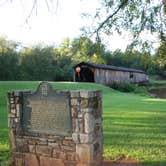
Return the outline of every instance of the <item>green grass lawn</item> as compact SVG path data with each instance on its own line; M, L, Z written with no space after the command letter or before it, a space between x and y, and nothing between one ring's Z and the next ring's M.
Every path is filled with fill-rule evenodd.
M123 155L137 159L145 165L154 166L166 166L166 99L161 99L151 98L147 96L141 96L137 94L127 93L121 93L104 86L96 84L82 83L67 83L57 82L53 83L54 89L99 89L103 90L103 121L104 143L104 155L106 158L117 159L118 157ZM9 82L0 82L0 162L8 158L8 152L9 148L8 141L7 116L7 108L6 104L7 96L6 98L7 91L14 89L35 89L39 82L17 82L11 81Z

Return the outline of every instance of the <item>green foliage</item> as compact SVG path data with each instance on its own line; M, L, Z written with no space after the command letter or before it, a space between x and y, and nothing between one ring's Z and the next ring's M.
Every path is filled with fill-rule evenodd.
M147 89L145 86L137 86L134 91L135 94L138 94L142 96L149 96L149 92L148 94Z
M135 84L127 83L118 83L114 82L111 86L111 88L115 89L122 92L132 92L136 89L136 85Z
M161 43L158 49L158 51L155 56L154 59L154 64L155 64L157 69L157 73L161 75L166 78L166 40L162 41L161 42Z
M101 64L106 64L110 65L127 67L132 68L141 69L150 74L159 74L165 77L166 70L165 59L165 44L163 41L157 52L153 57L148 51L139 52L134 50L126 50L124 53L120 50L116 50L112 52L105 50L104 45L98 42L94 42L86 37L75 38L71 41L67 38L63 40L59 47L39 45L23 48L15 42L6 40L5 38L0 38L0 80L38 80L61 81L72 81L72 66L80 62L84 61L88 61Z
M19 80L20 78L20 74L19 69L20 71L19 60L19 56L16 50L17 48L17 43L16 43L12 41L7 41L6 38L2 37L0 37L0 80Z
M143 44L142 43L147 43L147 40L144 42L143 41L140 36L141 32L143 32L158 33L158 34L162 33L166 34L166 25L165 12L166 6L165 1L160 0L153 2L155 1L147 0L113 0L100 0L101 4L101 7L96 8L96 12L92 17L92 23L88 27L84 27L85 31L89 33L94 35L94 33L96 34L97 38L103 37L105 34L108 35L112 34L116 31L120 34L124 32L125 31L129 32L133 36L132 41L132 46L135 46ZM152 41L148 40L148 45Z
M76 38L72 41L71 45L71 49L73 57L72 57L74 62L75 60L77 63L78 59L80 61L90 61L98 63L101 63L102 61L102 56L103 56L105 52L105 48L104 45L98 42L94 42L88 38L86 37L79 37L81 38Z
M22 50L21 57L21 61L22 73L22 79L25 80L52 80L54 73L55 67L54 69L53 63L53 59L51 54L52 48L42 48L38 46L33 48L26 50L28 49Z
M152 79L148 80L150 81L145 84L146 86L146 87L150 88L151 87L165 87L166 85L166 80L158 80L150 78Z

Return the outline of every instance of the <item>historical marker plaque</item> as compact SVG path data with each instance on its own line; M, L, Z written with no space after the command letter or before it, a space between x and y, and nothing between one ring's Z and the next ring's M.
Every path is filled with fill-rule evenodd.
M23 106L23 110L22 125L25 131L34 132L50 134L63 135L70 135L71 131L70 115L69 102L69 96L66 94L57 94L47 82L42 82L39 86L36 92L32 94L27 94L23 96L24 101Z

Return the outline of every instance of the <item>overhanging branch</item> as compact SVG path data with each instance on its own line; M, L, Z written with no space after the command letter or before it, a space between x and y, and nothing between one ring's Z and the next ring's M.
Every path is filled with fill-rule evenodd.
M108 21L119 12L122 7L124 7L124 6L128 1L129 0L124 0L114 12L115 13L113 13L108 16L107 17L102 23L101 21L101 23L97 29L94 33L98 34L97 35L97 39L99 39L99 32Z

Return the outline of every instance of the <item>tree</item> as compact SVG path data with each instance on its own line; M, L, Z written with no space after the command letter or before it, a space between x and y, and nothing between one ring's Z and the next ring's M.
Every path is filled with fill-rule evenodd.
M35 46L31 48L24 48L21 52L21 57L22 75L22 80L53 80L55 69L53 63L54 60L52 56L53 50L53 48L51 47L47 47Z
M101 40L102 33L103 34L108 34L108 35L116 31L120 34L124 31L128 31L133 37L132 43L133 45L140 44L140 39L138 43L138 40L142 32L146 32L157 33L160 35L166 33L166 20L165 16L166 10L166 1L164 0L155 0L157 1L151 0L99 0L102 4L101 8L97 9L96 13L94 17L95 19L94 24L89 27L84 27L84 30L92 35L96 35L97 40Z
M20 66L19 61L19 55L17 51L18 42L17 44L16 42L7 40L5 37L0 37L0 80L18 80L20 78L20 74L19 70Z
M98 42L94 42L90 39L87 37L78 37L80 38L76 38L72 41L71 45L71 49L73 56L73 60L77 62L78 60L81 61L90 61L90 60L94 62L100 62L101 64L102 58L103 54L104 56L105 49L104 45Z
M154 62L157 66L159 73L160 74L165 77L166 77L166 41L164 40L162 41L161 42L161 43L156 54L154 58Z
M91 35L91 36L95 34L96 36L97 41L100 41L101 39L102 34L108 34L112 33L116 31L120 34L124 31L128 31L133 36L132 43L132 47L141 43L141 39L139 37L142 32L148 33L146 32L156 33L161 36L166 33L166 20L165 16L166 12L166 0L99 0L100 4L101 2L101 7L96 9L96 12L93 17L92 22L95 23L87 27L83 27L82 29L87 33ZM31 8L28 15L26 19L26 23L29 20L34 12L38 13L37 12L40 5L38 4L42 4L44 3L38 0L31 0L32 3ZM58 4L59 0L44 0L46 8L47 6L48 11L56 11L58 7ZM22 2L25 3L25 1Z

